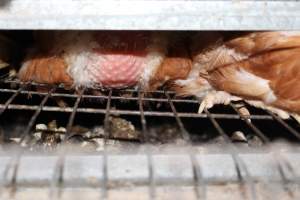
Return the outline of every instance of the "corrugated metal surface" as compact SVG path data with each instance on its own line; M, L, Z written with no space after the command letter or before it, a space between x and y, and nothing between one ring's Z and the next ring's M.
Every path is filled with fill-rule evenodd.
M237 155L225 146L219 149L206 147L204 152L201 148L180 147L176 148L167 148L147 152L138 148L136 153L121 152L123 153L92 154L68 153L50 155L36 154L25 154L19 157L11 152L5 155L0 156L0 186L1 190L0 199L49 199L124 199L124 197L132 199L229 199L257 199L270 199L266 196L281 199L299 199L299 174L300 158L298 149L277 145L264 151L258 152L242 149ZM276 151L285 148L284 152ZM151 156L150 162L146 157ZM229 191L230 195L226 195Z
M100 0L8 0L2 1L0 8L0 29L102 29L106 30L117 29L128 29L133 30L137 29L154 30L256 30L297 30L300 26L300 2L295 0L275 0L271 1L257 0L189 0Z

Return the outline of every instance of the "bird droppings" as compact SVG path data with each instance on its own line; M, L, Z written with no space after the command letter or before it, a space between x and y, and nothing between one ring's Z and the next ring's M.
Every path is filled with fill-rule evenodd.
M136 131L134 126L131 122L121 118L117 117L111 117L109 118L111 135L112 138L127 139L133 139L138 140L140 135L138 131Z
M53 120L46 124L39 123L35 125L35 129L33 131L31 140L25 143L22 143L22 137L9 137L9 143L28 148L32 151L44 151L49 152L66 145L76 149L81 149L85 151L103 151L105 145L117 151L123 148L129 149L143 145L142 144L142 133L140 127L136 127L131 121L121 117L111 116L109 119L109 129L110 133L105 143L105 133L104 126L96 126L91 128L78 125L74 125L71 129L69 137L66 135L67 131L65 127L57 125L57 121ZM176 144L181 145L183 141L180 131L174 123L164 123L152 127L149 131L149 142L156 145L171 144ZM261 139L255 136L246 135L240 131L234 131L231 137L232 142L248 144L249 146L258 147L263 145ZM214 136L214 131L209 129L205 133L201 134L193 135L193 140L196 144L201 141L217 145L227 144L227 142L222 136Z
M232 135L231 138L234 142L247 142L247 138L245 136L243 132L239 131L235 131L235 133L234 131Z

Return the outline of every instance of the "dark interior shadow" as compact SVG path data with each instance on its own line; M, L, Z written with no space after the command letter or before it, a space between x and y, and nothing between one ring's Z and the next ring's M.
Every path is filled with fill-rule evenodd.
M9 3L13 0L0 0L0 8L3 7L5 7L9 5Z

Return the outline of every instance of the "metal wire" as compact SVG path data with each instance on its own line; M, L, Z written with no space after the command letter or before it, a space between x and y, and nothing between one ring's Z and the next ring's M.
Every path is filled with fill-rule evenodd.
M286 123L280 118L276 115L269 111L267 111L272 117L284 127L293 135L299 140L300 140L300 133L298 132L293 128Z
M285 159L283 164L282 161L280 159L276 159L276 157L280 157L283 161L284 158L281 156L277 155L275 156L274 157L276 161L275 161L277 165L278 170L282 181L281 183L285 191L286 190L290 196L293 196L294 195L292 191L291 190L288 185L289 183L289 181L284 172L284 168L283 165L286 164L284 165L289 165L286 161ZM290 170L290 171L295 177L295 173L294 175L293 170Z
M190 149L191 153L190 157L193 169L194 184L195 190L195 194L197 199L206 199L206 190L205 181L204 181L202 176L201 169L196 160L193 149ZM186 130L180 118L169 94L166 91L165 96L167 97L168 101L177 123L179 127L182 139L183 139L187 142L191 142L191 139L189 134ZM199 188L199 186L201 188L201 192Z
M49 196L52 199L59 199L62 193L63 177L64 166L65 160L65 150L64 148L60 155L56 164L52 180L51 180ZM66 130L67 130L65 134L66 134L62 143L65 143L70 136L72 136L71 129L72 128L76 113L83 94L84 94L85 88L79 90L79 94L73 107L73 110L69 118Z
M173 117L179 129L181 136L187 143L191 143L191 136L182 119L208 119L217 132L224 138L227 147L230 150L241 185L247 186L251 199L257 198L254 182L245 164L238 154L238 150L234 145L222 126L218 123L217 119L228 120L235 120L236 122L245 123L263 142L267 143L271 141L268 134L256 127L254 123L246 119L265 120L270 121L275 124L279 124L284 127L286 131L300 140L299 127L290 125L289 121L280 119L279 117L270 112L263 114L253 114L248 117L243 116L238 111L234 104L229 105L233 109L232 113L216 113L205 110L205 113L200 114L196 111L187 111L178 109L177 104L187 107L196 107L199 102L194 99L178 99L173 97L173 92L161 90L149 93L140 90L132 89L127 89L123 92L131 94L129 97L123 96L111 89L105 91L101 88L96 87L80 90L78 94L65 90L62 85L54 87L48 92L31 91L27 88L23 87L23 83L17 81L7 80L0 80L0 94L12 94L4 103L0 103L0 114L14 110L30 110L34 112L24 132L23 136L30 136L31 130L35 123L41 112L70 113L67 125L67 134L70 134L76 116L82 113L96 113L103 114L105 121L100 123L104 125L103 168L103 184L101 188L102 194L102 199L107 199L109 187L108 182L108 158L107 141L110 136L110 115L124 115L139 116L141 125L142 141L145 143L149 175L148 179L149 195L150 199L156 199L156 182L150 143L150 134L148 128L147 120L149 116L158 118L167 117ZM195 157L196 153L191 150L190 159L192 163L193 171L195 192L197 199L206 199L206 188L207 184L202 176L201 165L197 161ZM54 176L51 185L51 194L53 198L59 197L60 189L58 189L63 180L64 158L62 155L58 161ZM59 97L63 99L75 100L73 107L62 107L46 104L50 97ZM26 101L19 103L14 103L16 98L23 94L42 97L42 101L37 104L29 105ZM114 99L117 103L125 100L134 102L138 104L138 108L132 109L134 110L114 108L111 104ZM106 101L106 107L100 108L92 108L79 106L80 102L84 102L97 99ZM170 107L171 111L161 109L144 111L144 104L149 102L164 103ZM283 185L288 185L283 169L286 163L278 163L278 171L280 172ZM86 94L88 90L98 90L102 92L100 96ZM15 173L15 180L17 175L18 160L21 156L21 152L16 156ZM45 84L27 83L27 85L35 87L46 86ZM10 84L15 83L17 87L12 89ZM12 186L16 187L14 179ZM109 92L105 96L103 92Z
M22 143L30 141L30 131L33 126L43 107L46 103L51 95L52 92L55 91L56 87L53 87L53 88L49 90L48 94L43 98L38 108L33 115L30 120L24 132L23 133L20 143L22 144ZM13 163L12 170L13 170L13 174L10 185L11 185L11 194L13 195L15 194L17 189L16 182L18 172L18 168L21 156L23 152L22 149L18 149L13 159L12 158ZM15 97L19 94L17 91L16 93L12 95L12 96L8 101L12 102Z
M167 93L165 93L166 96L168 100L170 106L172 110L173 114L180 129L180 132L183 139L188 142L190 141L190 136L184 127L184 126L180 118L179 117L175 107L172 101L171 100L170 95Z
M69 138L72 133L71 132L71 128L72 128L76 113L77 113L77 110L80 102L82 98L83 93L84 95L85 88L84 88L80 90L79 91L79 96L77 98L75 103L73 107L73 110L70 116L67 126L66 130L67 130L65 139L64 139L65 141Z
M111 99L114 100L124 100L138 101L138 97L124 96L112 96ZM171 99L172 102L181 103L189 103L198 104L198 100L190 99ZM77 94L57 93L52 93L52 96L55 97L60 97L77 98L78 96ZM106 99L109 98L105 95L82 95L82 98L85 99ZM168 99L164 98L157 98L145 97L144 96L143 101L162 102L168 102ZM41 95L47 95L47 93L46 92L26 91L21 91L20 94ZM4 89L0 88L0 92L7 93L14 93L18 91L14 89ZM131 90L124 90L127 92L134 92Z
M194 185L195 189L196 198L199 200L205 200L206 198L206 184L204 179L202 175L201 167L198 164L196 160L194 152L192 152L192 154L190 156L191 161L193 170Z
M19 80L2 79L1 78L0 83L13 84L20 85L18 86L26 85L29 83L27 82L23 82ZM89 89L96 90L104 91L110 89L106 89L100 86L94 85L90 87L89 88ZM36 86L41 87L49 86L48 84L38 83L34 82L30 82L31 87L32 86ZM133 92L137 93L138 91L135 89L134 89L127 88L122 90L125 92ZM60 84L55 86L60 89L65 89L65 88L64 84ZM159 93L163 94L166 92L163 90L157 90L153 93ZM172 94L176 93L172 91L167 91L167 93ZM151 91L150 93L152 93Z
M18 171L20 159L20 153L19 153L11 160L9 168L6 169L8 170L12 170L12 177L8 186L10 187L10 195L12 199L15 195L17 188L16 180L17 178ZM6 175L9 173L6 171L5 175Z
M190 135L186 130L180 118L209 118L207 113L187 112L178 112L174 104L177 103L187 107L191 104L195 107L198 101L194 99L175 99L170 96L173 92L158 90L160 91L151 92L152 97L145 93L145 97L143 97L143 102L161 102L168 103L171 109L171 112L163 110L145 111L141 112L141 110L112 109L83 107L78 107L79 101L88 101L94 99L104 99L108 101L107 99L120 101L124 100L136 102L140 101L138 95L126 96L121 96L117 93L113 95L113 92L110 97L107 95L89 95L81 93L79 94L75 94L70 91L64 90L63 84L55 87L61 91L57 92L51 91L51 96L68 99L72 99L76 98L75 107L61 107L53 105L45 105L45 103L50 96L50 92L31 91L27 89L31 87L45 87L45 84L31 83L25 83L15 80L0 80L1 86L0 93L12 93L11 97L4 103L0 103L0 115L7 110L30 110L35 111L35 115L28 125L24 135L29 133L37 116L38 116L41 111L48 112L60 112L71 113L72 118L73 119L76 113L94 113L105 114L107 117L107 110L110 114L121 115L126 115L141 116L141 114L146 117L148 116L159 117L174 117L184 139L188 142ZM264 142L271 140L248 119L263 120L270 120L286 128L286 130L300 140L299 128L290 126L286 121L281 119L272 113L267 111L267 114L260 115L256 114L251 114L250 116L246 117L240 114L234 104L229 104L234 109L235 113L210 113L210 116L216 119L238 120L242 119L251 130ZM14 100L19 94L26 94L34 96L44 96L43 103L40 105L28 105L26 102L13 104ZM131 94L137 94L139 90L131 89L125 89L124 92ZM105 91L101 88L96 87L87 89L94 90ZM20 88L14 89L10 88L12 83L13 84ZM23 87L24 84L29 87L25 90ZM144 126L143 119L142 120L142 126ZM70 128L70 124L68 124L68 128ZM107 123L107 118L105 122Z
M104 122L104 134L103 159L103 175L102 194L102 199L107 199L108 197L108 178L107 155L107 148L106 150L107 141L110 136L110 128L109 121L110 113L111 101L112 91L110 88L108 95L108 97L106 107L106 112Z
M0 112L0 116L3 114L8 107L18 95L19 95L23 88L20 88L16 91L15 91L13 95L6 101L4 105L1 109Z
M234 104L230 103L230 105L243 120L253 131L258 137L262 139L262 141L266 143L267 142L269 142L269 138L267 138L267 136L258 129L251 121L250 121L246 119L249 119L244 116L240 114Z
M144 115L146 116L163 117L174 117L174 113L172 112L156 111L144 111ZM71 107L66 107L48 106L44 106L42 111L57 112L73 112L73 108ZM39 106L31 105L20 105L10 104L7 109L10 110L37 110ZM110 111L111 114L120 115L132 115L139 116L140 112L139 111L131 110L123 110L115 109ZM206 114L193 113L182 112L178 113L177 112L178 117L185 118L207 118ZM106 113L106 109L84 108L78 108L77 111L79 113L95 113L104 114ZM229 114L213 113L211 114L214 118L225 119L240 119L240 116L235 114ZM268 115L251 115L250 119L267 120L273 120L273 117ZM0 104L0 108L5 108L3 107L5 106Z
M15 98L20 94L26 94L34 96L42 96L44 97L43 101L47 101L50 96L49 92L32 91L27 89L32 87L50 87L46 84L30 83L25 83L15 80L5 80L0 80L1 85L0 93L12 93L11 97L3 104L0 103L0 115L7 110L30 110L35 111L34 117L29 123L25 133L29 134L35 120L41 111L48 112L60 112L71 113L71 117L70 120L73 121L76 113L95 113L107 115L108 112L115 115L128 115L139 116L143 115L145 117L149 116L158 117L174 117L184 139L187 141L190 140L190 134L186 131L180 118L209 118L207 113L187 112L178 112L174 104L177 103L188 107L190 103L195 107L198 101L194 99L183 99L171 98L172 92L160 90L159 91L151 92L150 96L146 92L143 98L143 102L157 102L168 103L171 109L171 112L163 110L145 111L140 109L136 110L116 109L117 108L112 109L83 107L78 107L79 101L88 101L94 99L104 99L108 101L107 99L120 101L124 100L136 102L140 101L139 96L134 94L138 94L139 91L134 89L126 89L121 92L132 94L131 96L121 96L117 93L111 93L111 96L105 95L103 93L104 90L100 87L88 88L90 90L98 90L102 92L101 95L88 95L83 93L75 94L71 91L65 90L63 85L59 85L54 87L61 90L58 92L51 91L51 96L68 99L72 99L76 98L75 107L61 107L53 105L45 105L45 102L40 105L28 105L26 102L13 104ZM229 105L234 109L235 113L210 113L210 116L215 119L238 120L242 119L251 130L264 142L271 140L248 119L263 120L270 120L286 128L286 130L300 141L300 134L297 127L291 127L288 123L272 113L267 111L267 114L260 115L256 114L252 114L246 117L242 115L237 109L233 103ZM11 84L18 87L17 89L12 89ZM142 129L144 125L143 120L141 119ZM26 90L23 88L24 84L28 87ZM107 123L107 117L104 123ZM68 128L70 129L70 124L68 124Z
M38 109L35 110L35 112L31 118L23 134L22 138L21 143L24 142L28 142L25 140L30 139L30 136L31 138L30 132L36 121L36 120L41 112L43 108L44 104L45 105L52 93L52 92L56 90L56 87L53 87L48 93L42 100L39 106L38 105Z
M269 143L270 141L265 134L261 133L263 132L261 131L244 116L241 115L238 111L236 107L231 102L230 105L241 117L246 123L254 132L257 136L261 138L264 143ZM287 186L288 184L288 182L285 176L283 169L282 163L279 159L275 159L276 164L282 181L281 183L284 188L290 193L292 193L291 192ZM284 122L284 121L270 111L267 111L274 119L287 129L295 136L299 139L300 137L297 137L298 135L297 131ZM287 164L287 162L283 162L286 164Z
M243 184L244 183L246 183L249 189L251 196L249 197L253 200L257 199L257 197L254 182L244 162L240 159L238 155L238 150L234 147L236 146L231 145L231 141L229 137L224 131L216 120L216 119L213 118L210 113L206 108L205 110L204 109L205 113L207 113L208 116L213 125L218 132L227 142L229 148L232 153L232 157L235 164L236 171L240 182ZM242 172L245 172L245 177L242 176Z
M64 164L65 160L64 153L62 153L59 157L56 163L56 164L52 178L50 183L49 198L52 199L57 200L55 199L60 199L62 193L63 177Z
M206 199L206 189L205 182L203 179L201 169L200 167L196 161L195 154L194 150L191 147L190 151L191 151L190 159L192 164L194 181L194 188L195 194L197 199ZM183 124L173 103L169 93L165 92L165 96L167 97L168 101L168 102L173 113L180 130L181 136L186 142L191 142L191 139L189 134L186 130ZM199 188L199 186L201 188L201 192Z
M146 151L148 167L149 177L148 175L149 189L149 195L150 199L155 199L156 195L154 173L153 163L153 159L149 149L149 145L150 141L149 133L147 129L147 124L146 119L144 114L143 103L144 93L139 90L138 93L138 101L140 114L141 118L140 117L142 128L142 134L144 142L146 142Z

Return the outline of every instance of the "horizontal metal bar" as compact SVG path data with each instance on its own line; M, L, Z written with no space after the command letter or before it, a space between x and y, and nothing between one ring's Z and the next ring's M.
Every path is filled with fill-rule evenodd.
M271 115L274 119L284 127L293 135L299 140L300 140L300 133L294 129L294 128L290 126L286 123L279 117L277 116L273 113L272 112L267 110L266 112Z
M49 87L49 84L33 82L23 82L19 80L1 79L0 78L0 83L11 84L23 85L27 85L29 84L32 86ZM173 91L158 90L160 89L153 91L142 91L145 93L159 93L163 94L166 92L170 94L175 94L175 92ZM92 86L87 89L99 90L102 91L109 91L109 88L104 88L100 86L96 85ZM124 88L123 87L122 92L133 92L137 93L138 91L137 89L131 88ZM55 85L57 89L63 89L67 88L62 84L58 84L60 85Z
M171 99L172 102L181 103L193 103L198 104L199 101L198 100L188 99ZM54 93L50 96L57 97L61 97L76 98L79 96L76 94L56 93ZM89 99L106 99L109 97L102 95L82 95L82 98ZM138 97L134 97L116 96L112 96L111 99L114 100L134 100L138 101ZM20 94L41 95L47 95L47 92L28 91L21 91ZM168 102L168 99L162 98L153 98L145 97L144 100L147 101L164 102ZM7 93L17 92L17 90L13 89L0 89L0 92Z
M296 30L300 28L300 2L295 0L242 0L238 1L228 0L178 0L174 1L166 0L102 0L98 1L94 0L46 0L5 0L0 9L0 29L50 29L111 30L122 30L126 29L131 30L235 30Z
M74 108L70 107L64 107L66 108L47 106L43 106L42 111L61 112L72 112ZM10 110L37 110L39 106L23 105L18 105L12 104L8 106L9 111ZM144 111L144 115L147 116L153 116L170 117L174 117L174 114L171 112L148 111L147 111ZM106 110L105 109L83 108L79 108L78 107L77 112L86 113L94 113L105 114ZM140 115L140 111L128 110L110 110L111 114L133 115ZM211 113L211 116L215 118L228 119L240 119L240 116L235 114L217 114ZM200 118L207 118L207 114L189 113L182 112L184 113L178 113L178 117ZM272 116L266 115L252 115L251 114L250 119L265 120L273 120ZM0 109L4 107L4 105L0 103Z
M6 109L16 97L21 91L23 88L19 88L18 90L15 90L11 97L8 99L4 105L4 109L3 107L0 111L0 117L3 113L3 111L4 113Z

